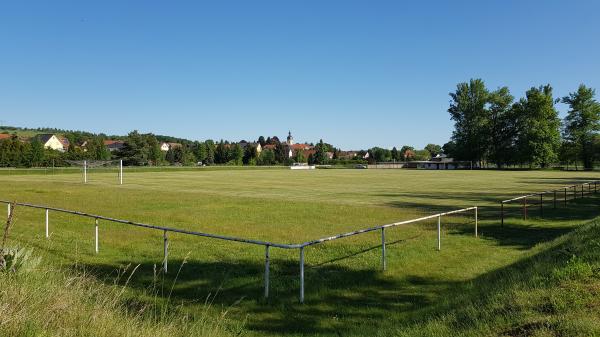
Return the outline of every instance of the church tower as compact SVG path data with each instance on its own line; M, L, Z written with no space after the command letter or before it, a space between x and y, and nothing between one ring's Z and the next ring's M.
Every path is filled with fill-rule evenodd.
M287 138L287 145L293 145L294 143L293 136L291 135L291 131L289 131Z

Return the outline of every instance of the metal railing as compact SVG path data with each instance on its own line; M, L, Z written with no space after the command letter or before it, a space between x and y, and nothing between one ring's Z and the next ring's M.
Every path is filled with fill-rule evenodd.
M7 203L8 216L11 216L11 205L45 210L45 237L49 238L49 211L75 215L94 219L94 234L95 253L99 253L99 234L98 229L100 220L163 231L163 269L166 274L168 268L169 242L168 233L170 232L221 240L265 246L264 298L269 298L270 264L270 247L285 249L299 249L299 274L300 282L299 297L300 303L304 303L304 282L305 248L311 246L356 235L377 231L381 231L381 257L382 269L386 271L386 246L385 229L431 219L437 218L437 251L441 250L441 217L449 215L474 210L475 224L474 235L478 238L478 210L477 206L439 213L423 217L359 230L322 238L298 244L285 244L207 233L154 225L124 220L93 214L53 207L33 204L0 200L0 203Z
M524 195L510 199L504 200L500 202L501 226L504 226L505 212L505 205L511 203L518 201L522 201L522 215L523 219L527 219L528 206L531 206L531 204L528 205L528 200L537 199L539 196L539 203L537 204L539 207L540 217L543 217L544 203L544 195L552 194L552 208L556 209L562 195L562 202L566 207L568 200L568 196L572 194L572 200L577 199L579 193L582 199L585 193L585 187L587 184L587 194L597 193L598 186L598 181L592 181L590 182L586 182L579 185L572 185L566 186L556 189ZM572 193L568 190L572 189ZM593 185L593 191L591 190Z

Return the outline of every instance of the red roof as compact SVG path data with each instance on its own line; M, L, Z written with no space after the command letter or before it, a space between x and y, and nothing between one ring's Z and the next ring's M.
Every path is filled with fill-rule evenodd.
M63 147L68 148L70 144L69 140L66 138L65 137L61 137L60 139L59 137L59 140L63 146Z
M103 141L104 145L110 145L118 143L124 143L123 141L117 140L105 140Z
M290 147L294 150L308 150L314 148L314 146L311 146L307 144L294 144Z
M13 136L9 134L0 134L0 140L7 139L9 139Z
M271 149L271 150L275 149L276 146L271 144L268 144L264 146L263 149Z

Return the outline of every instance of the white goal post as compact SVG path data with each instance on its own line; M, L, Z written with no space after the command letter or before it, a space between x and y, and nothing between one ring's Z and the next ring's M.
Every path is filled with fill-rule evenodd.
M112 167L118 167L118 172L117 174L118 182L121 186L123 183L123 160L65 160L72 166L77 166L82 167L83 181L84 184L88 182L88 172L90 169Z

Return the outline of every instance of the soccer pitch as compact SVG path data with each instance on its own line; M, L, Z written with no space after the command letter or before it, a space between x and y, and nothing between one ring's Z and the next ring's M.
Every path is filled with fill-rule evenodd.
M587 197L555 210L547 209L542 220L533 209L528 220L520 219L518 210L510 210L505 228L499 227L499 201L524 194L600 179L597 172L514 171L333 170L298 171L278 169L237 170L219 169L148 171L138 170L125 171L124 185L118 185L115 173L90 172L88 184L83 185L80 174L60 174L0 175L0 199L51 206L156 225L282 243L298 243L340 233L471 206L479 206L480 239L474 237L471 213L443 218L442 251L436 251L436 224L434 219L387 230L387 271L381 271L380 234L371 233L306 248L306 304L298 304L298 251L271 249L271 288L269 300L263 300L264 247L172 234L170 238L169 271L166 281L176 281L170 299L192 314L204 310L207 297L214 305L209 310L215 314L231 305L226 324L235 325L243 321L244 330L251 334L367 334L374 328L387 331L448 309L460 292L473 292L474 281L483 275L508 266L539 252L544 243L572 230L579 224L597 215L598 199ZM44 211L16 207L13 238L44 252L44 258L56 264L86 266L103 282L113 282L118 268L130 264L140 266L127 286L129 296L143 303L143 291L152 283L155 265L159 268L162 258L162 232L100 221L100 252L94 253L94 220L57 213L50 213L50 239L44 238Z

